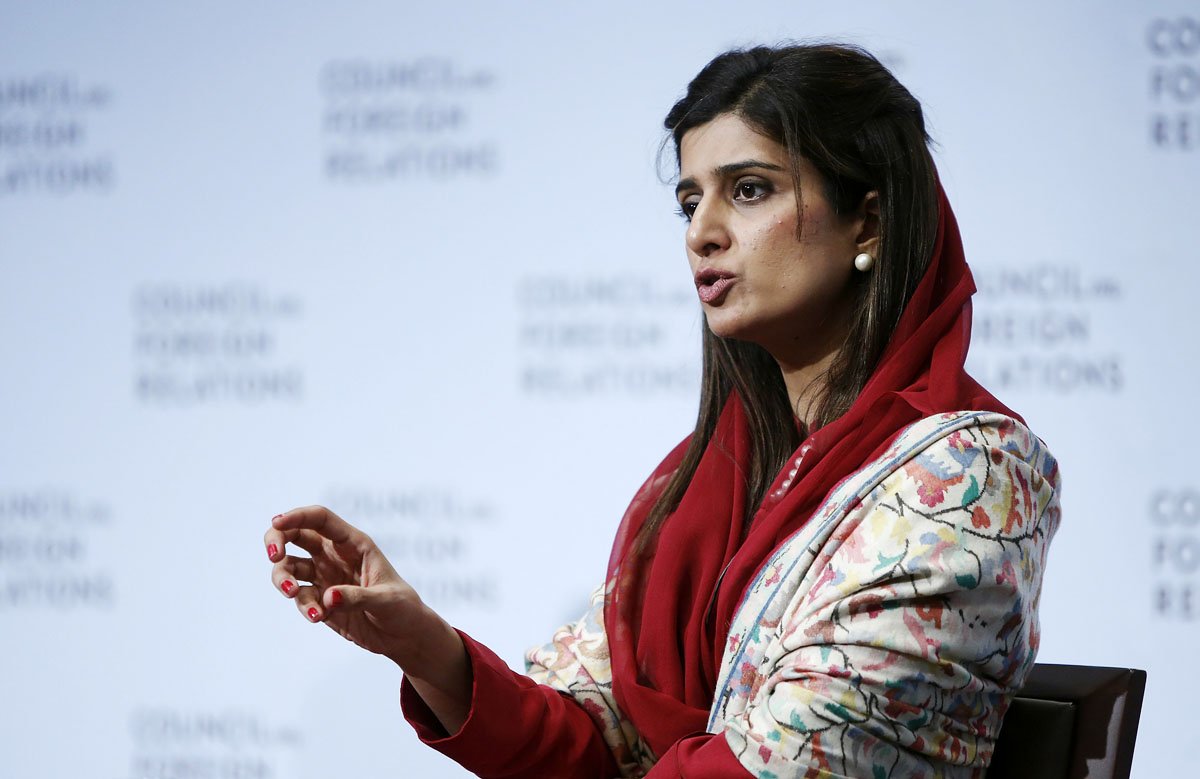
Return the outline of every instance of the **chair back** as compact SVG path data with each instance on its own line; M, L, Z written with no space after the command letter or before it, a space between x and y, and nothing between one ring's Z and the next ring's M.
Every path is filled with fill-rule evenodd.
M987 777L994 779L1129 779L1146 678L1145 670L1048 664L1037 664L1006 714Z

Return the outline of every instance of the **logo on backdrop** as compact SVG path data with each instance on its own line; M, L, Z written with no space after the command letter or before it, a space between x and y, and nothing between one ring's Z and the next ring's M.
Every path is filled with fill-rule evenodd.
M45 488L12 490L0 493L0 613L19 609L53 611L72 609L104 609L115 604L114 572L95 561L91 546L112 529L112 510L104 502L83 497L67 489Z
M82 82L73 74L37 74L0 79L0 198L44 193L63 195L86 192L103 193L113 189L115 174L112 155L96 148L92 138L95 120L111 108L112 90L104 85Z
M1046 262L1037 265L974 269L979 292L974 312L971 350L967 367L989 390L1042 392L1058 394L1087 392L1120 393L1125 385L1125 369L1122 355L1107 345L1113 342L1097 325L1097 321L1112 322L1105 309L1116 304L1123 295L1119 280L1064 263Z
M165 779L169 777L225 777L243 779L267 779L277 775L273 751L290 752L303 745L302 735L295 727L275 725L262 716L244 710L196 710L165 707L140 707L129 714L129 730L132 741L131 779Z
M1146 45L1152 59L1149 72L1150 124L1150 141L1152 146L1159 149L1191 151L1200 150L1200 17L1154 18L1146 29Z
M359 526L374 540L423 599L438 608L466 607L473 608L494 607L500 603L500 579L490 568L494 562L479 542L497 523L497 508L486 499L464 496L462 490L431 487L379 487L342 485L329 488L321 502Z
M260 285L238 282L199 285L146 283L136 288L132 296L134 385L136 399L146 405L184 407L216 402L256 403L300 400L304 391L303 369L281 357L281 344L286 342L289 329L303 315L299 298L271 293Z
M414 179L490 176L498 170L497 144L477 127L475 120L482 101L494 91L496 78L490 70L469 67L446 57L433 56L401 61L333 60L320 69L319 86L324 102L320 124L324 141L324 171L328 180L344 183L362 183Z
M1200 620L1200 489L1184 488L1162 488L1151 495L1148 510L1150 523L1153 530L1151 538L1151 571L1154 583L1153 598L1153 612L1161 618L1184 621Z
M516 290L518 309L517 339L520 356L518 379L520 389L525 395L571 399L620 394L640 396L695 391L699 383L699 313L694 293L684 288L674 288L654 279L627 273L609 276L580 276L557 274L531 275L518 279ZM683 339L676 334L682 330L696 337Z

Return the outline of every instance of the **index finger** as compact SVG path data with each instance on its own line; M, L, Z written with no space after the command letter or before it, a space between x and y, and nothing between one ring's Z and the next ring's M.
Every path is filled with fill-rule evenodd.
M288 531L305 529L314 531L337 544L353 544L361 540L364 534L323 506L307 506L276 515L271 522L273 529L280 531Z

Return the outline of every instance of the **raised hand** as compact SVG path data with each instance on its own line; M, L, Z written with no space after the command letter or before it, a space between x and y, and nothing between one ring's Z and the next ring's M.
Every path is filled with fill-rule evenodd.
M389 657L398 664L450 733L458 729L470 708L471 673L469 660L458 633L422 601L413 588L402 579L371 538L324 507L310 506L275 516L263 538L269 559L273 562L272 581L279 591L294 601L300 612L311 622L322 622L349 640L370 651ZM286 554L289 542L309 553L309 557Z
M293 510L275 517L264 537L268 556L274 563L271 580L285 596L293 599L301 613L312 622L323 621L341 635L366 649L392 658L403 666L404 646L412 642L412 627L421 617L422 604L418 595L398 574L370 537L324 507L312 506ZM288 542L306 551L311 557L285 555Z

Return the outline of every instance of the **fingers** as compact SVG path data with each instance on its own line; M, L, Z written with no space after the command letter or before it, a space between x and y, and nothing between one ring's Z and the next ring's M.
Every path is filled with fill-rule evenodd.
M273 566L272 580L277 589L287 597L293 599L298 610L309 622L320 622L324 616L324 611L321 605L322 597L320 587L313 583L316 577L316 569L312 559L288 555L284 557ZM301 582L311 582L302 585Z
M272 562L279 562L284 556L287 542L295 538L296 532L289 533L277 528L274 523L285 516L285 514L277 514L271 521L270 525L264 535L264 545L268 558Z
M356 544L366 537L361 532L324 507L318 506L309 506L292 510L276 516L272 520L272 528L280 531L301 530L308 529L338 544Z
M302 615L310 622L320 622L323 618L324 614L321 608L319 589L314 586L303 586L295 590L294 602Z
M369 537L324 507L310 506L292 510L275 516L264 536L264 545L269 559L273 562L272 581L277 590L294 601L301 614L311 622L323 621L330 610L343 608L364 609L374 602L384 604L388 596L404 598L412 589L389 586L368 588L346 585L330 586L328 568L335 570L344 569L345 577L336 574L332 579L352 579L367 556L374 562L365 569L376 573L372 580L398 578ZM309 553L316 560L287 554L286 549L290 543ZM321 566L323 581L317 581L318 562Z
M330 610L336 609L352 611L358 611L369 607L372 602L376 602L380 599L368 588L349 585L327 588L323 595L321 604Z
M308 530L291 530L283 532L282 536L285 544L292 543L312 555L322 552L325 548L325 539L314 531Z
M321 622L333 612L375 610L389 609L393 611L404 607L404 601L408 598L415 598L415 592L394 586L363 587L351 585L340 585L322 590L314 586L303 586L296 589L294 598L297 608L303 616L311 622Z
M297 609L309 622L320 622L332 613L345 611L384 610L396 611L404 608L407 600L417 598L410 589L393 586L362 587L353 585L340 585L321 589L316 586L304 585L291 590ZM291 579L285 579L283 583L291 583Z
M383 585L368 587L349 585L339 585L324 589L321 599L321 613L326 614L335 611L359 611L370 610L380 614L390 611L395 612L403 609L420 599L410 587L395 585Z
M269 560L273 562L278 562L283 557L286 540L283 533L271 525L264 535L264 546ZM282 515L275 515L278 517Z
M264 542L269 560L276 563L283 560L287 552L287 544L291 543L313 556L326 553L325 540L314 531L303 530L278 531L271 529L264 537Z
M288 555L284 557L272 567L272 583L286 596L290 597L296 594L300 582L313 582L317 576L315 566L312 559Z
M284 556L286 543L293 542L312 554L327 540L338 546L349 546L365 554L373 545L369 537L324 507L310 506L291 510L273 517L270 526L264 535L264 546L269 559L276 563Z

